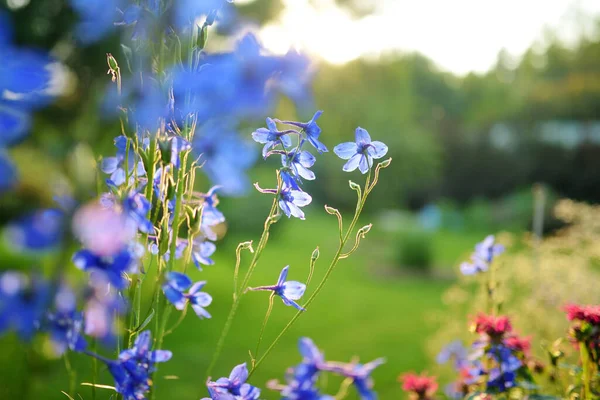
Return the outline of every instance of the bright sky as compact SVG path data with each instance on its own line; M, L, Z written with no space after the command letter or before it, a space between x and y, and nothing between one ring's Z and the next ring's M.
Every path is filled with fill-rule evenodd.
M363 18L355 18L349 13L336 7L334 0L283 0L285 7L279 19L263 28L260 35L265 46L275 52L282 53L293 47L332 63L341 64L363 56L374 56L393 50L409 51L416 50L430 57L442 68L460 74L472 71L484 72L495 63L498 52L504 47L511 55L520 55L533 43L542 39L545 27L557 28L560 38L572 40L583 30L590 29L590 15L600 14L600 0L374 0L377 5L375 13Z

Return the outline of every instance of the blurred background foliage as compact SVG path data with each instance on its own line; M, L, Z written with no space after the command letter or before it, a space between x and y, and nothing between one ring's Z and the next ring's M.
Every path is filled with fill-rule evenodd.
M596 227L586 229L586 221L599 221L597 209L560 202L562 209L576 208L583 218L557 218L552 211L558 198L568 198L589 203L600 203L600 35L582 37L576 44L567 46L549 33L546 47L533 46L518 60L502 50L488 73L459 76L439 69L433 61L417 53L389 53L376 60L360 59L341 65L319 64L314 86L314 107L325 111L319 122L323 129L322 140L330 149L337 143L350 140L357 125L365 128L377 139L387 143L394 161L371 197L366 211L375 227L356 258L332 278L330 291L277 349L269 363L255 377L257 384L282 375L285 368L300 360L292 356L297 336L309 336L333 358L345 359L358 354L365 360L386 355L389 364L374 373L381 399L399 398L398 373L432 367L432 354L466 327L466 315L477 307L466 295L476 291L472 286L454 286L454 268L487 233L509 231L503 240L515 246L501 264L515 286L508 286L506 310L524 310L516 324L526 332L552 341L566 325L556 303L542 296L550 292L564 300L598 302L592 282L597 281ZM71 91L37 115L32 135L13 152L23 178L15 196L0 199L0 222L6 222L32 208L51 204L50 176L78 180L83 197L97 192L88 175L94 171L93 161L113 152L113 139L119 132L118 122L100 117L102 98L111 79L106 75L106 52L124 60L116 35L84 49L76 44L71 31L77 17L63 0L31 0L26 6L12 10L18 43L48 48L70 69ZM166 344L188 356L164 368L167 373L181 377L176 386L158 382L159 393L183 399L201 392L193 371L202 371L210 354L210 346L202 348L199 338L213 344L230 302L230 281L235 243L254 237L261 228L270 200L254 192L243 198L221 199L229 228L215 266L202 273L215 297L210 324L188 319ZM271 269L260 273L259 279L270 279L281 263L304 264L317 244L327 253L327 244L335 239L335 224L318 205L327 203L348 211L354 207L354 193L350 191L339 160L332 156L320 158L314 169L319 179L305 188L316 199L307 214L307 221L283 221L273 227L273 241L264 262ZM59 361L41 362L10 337L1 341L2 349L11 348L0 359L0 398L63 398L59 389L68 385ZM218 370L223 372L242 359L255 342L246 333L260 327L245 325L261 320L267 300L257 298L246 305L248 320L238 322ZM539 244L526 233L531 229L536 202L532 188L536 183L545 186L544 234L557 235ZM261 25L277 16L282 4L280 0L261 0L239 5L240 12ZM294 111L290 101L283 98L271 115L283 119L309 120L314 109ZM272 164L259 162L250 175L266 187L273 183ZM337 0L358 16L370 14L373 2ZM267 334L274 335L289 317L277 311ZM539 310L555 315L545 324L539 324ZM265 121L246 121L248 135ZM451 322L433 312L454 309ZM422 340L442 326L442 330L430 344ZM2 263L15 262L4 249ZM581 282L591 284L589 291L576 289ZM89 378L89 370L82 366L81 379ZM206 189L208 182L200 181L199 188Z

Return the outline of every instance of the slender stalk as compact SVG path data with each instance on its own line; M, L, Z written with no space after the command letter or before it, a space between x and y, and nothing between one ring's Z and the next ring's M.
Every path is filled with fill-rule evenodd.
M359 199L354 216L346 232L343 237L333 258L323 278L315 290L311 295L303 307L307 310L323 288L329 277L337 265L343 253L344 248L353 231L361 213L367 198L373 187L370 183L371 171L369 171L366 180L365 187L365 191ZM304 311L298 311L292 318L275 339L267 349L263 355L254 365L249 374L250 377L258 367L265 359L283 336L293 325L303 312Z
M72 396L76 395L75 394L75 389L77 377L77 372L73 369L68 356L68 352L65 352L63 355L65 366L69 376L69 394Z
M95 386L97 381L98 373L98 361L96 357L92 357L92 368L93 372L92 377L92 400L96 400L96 388ZM91 347L93 352L96 353L97 349L97 343L95 339L94 340L93 338Z
M583 399L592 399L591 384L591 375L592 377L590 366L590 357L587 346L587 343L581 342L579 345L580 354L582 366L582 376L584 393L583 394Z
M274 301L275 293L271 293L270 297L269 298L269 305L266 313L265 316L258 339L254 355L253 356L253 360L257 358L258 357L260 345L262 341L267 324L272 311Z
M219 357L232 324L235 315L239 306L243 289L248 283L265 246L268 240L270 227L277 211L277 195L273 201L271 209L267 218L264 224L264 228L260 240L242 284L237 290L231 308L215 349L213 356L205 374L206 377L210 377L213 369ZM282 187L279 183L278 188Z

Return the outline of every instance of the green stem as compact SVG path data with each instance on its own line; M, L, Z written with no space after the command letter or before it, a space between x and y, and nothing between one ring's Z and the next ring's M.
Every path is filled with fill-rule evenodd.
M75 390L77 375L75 370L73 369L68 356L68 352L65 352L63 356L65 364L66 369L69 376L69 394L71 397L75 396Z
M358 202L354 216L345 234L342 239L334 256L323 278L315 290L311 295L303 307L307 310L323 288L329 277L338 264L344 248L353 231L361 213L367 198L373 188L370 184L371 171L369 171L365 185L365 190ZM304 311L298 311L292 318L275 339L271 345L267 349L263 355L255 364L250 372L249 376L251 376L258 367L265 359L273 349L286 332L289 330Z
M264 228L257 248L254 254L247 272L241 286L237 288L231 308L215 349L213 356L205 374L206 377L210 377L213 369L220 355L235 315L239 306L243 289L248 283L256 265L268 240L270 227L273 223L272 220L276 214L277 210L277 195L274 200L269 214L264 224Z
M92 368L93 372L92 377L92 382L93 384L91 388L92 392L92 400L96 400L96 386L98 374L98 361L96 357L92 357ZM95 339L94 340L93 338L91 348L92 346L92 350L95 354L97 351L97 343Z
M253 360L257 358L259 353L260 345L262 341L267 324L272 311L274 301L275 293L272 293L269 298L269 304L261 329L258 339L255 352L253 356Z
M583 399L592 399L591 386L591 378L590 361L590 357L587 346L588 343L582 342L579 344L580 350L580 354L582 366L582 375L584 390L584 394Z

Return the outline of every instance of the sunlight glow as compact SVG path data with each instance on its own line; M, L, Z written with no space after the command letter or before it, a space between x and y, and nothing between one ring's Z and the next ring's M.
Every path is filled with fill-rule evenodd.
M283 53L292 47L334 64L342 64L362 56L376 56L395 51L417 51L433 59L441 68L462 74L472 71L484 72L495 63L498 52L503 48L513 55L520 55L535 42L543 39L544 29L548 27L555 29L560 38L568 41L592 29L589 16L600 12L600 1L592 0L485 0L421 0L417 1L401 0L378 0L375 13L362 18L356 18L336 5L334 0L283 0L285 8L278 20L265 26L261 31L260 36L267 47L274 52Z

